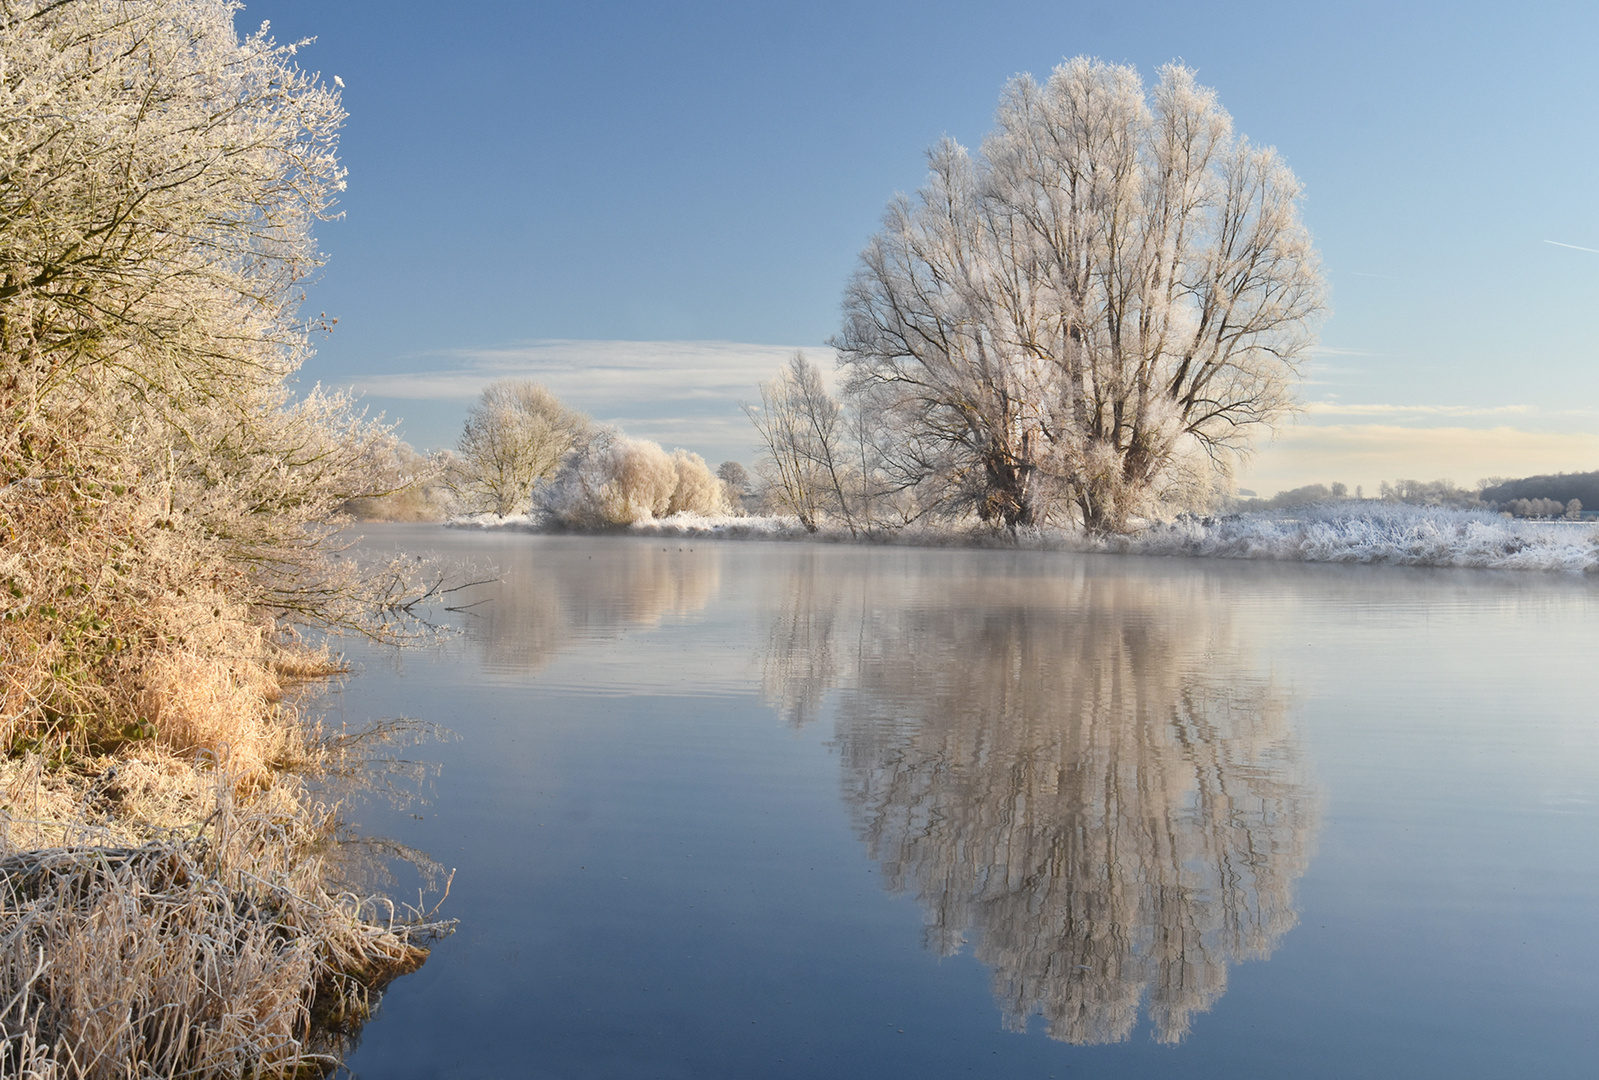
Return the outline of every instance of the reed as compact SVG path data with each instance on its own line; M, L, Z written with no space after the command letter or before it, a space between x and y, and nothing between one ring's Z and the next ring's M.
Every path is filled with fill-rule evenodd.
M229 663L182 652L165 658L145 690L156 734L103 753L69 753L66 741L0 763L0 1076L54 1078L319 1076L329 1072L371 1011L384 984L424 962L428 942L451 927L428 912L338 890L332 883L336 809L313 795L308 779L351 771L352 760L371 753L366 739L326 735L306 724L267 660ZM308 673L335 666L324 652L279 667Z

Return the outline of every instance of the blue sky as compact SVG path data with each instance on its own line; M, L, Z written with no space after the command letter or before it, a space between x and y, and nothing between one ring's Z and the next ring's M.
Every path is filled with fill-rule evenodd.
M303 378L358 388L420 447L450 444L475 390L494 374L531 373L595 416L716 460L755 453L738 406L795 346L826 362L845 280L891 195L922 183L925 149L945 133L972 147L984 136L1004 80L1081 53L1153 69L1177 57L1195 67L1252 140L1277 146L1306 186L1305 218L1318 240L1332 288L1332 311L1300 395L1309 407L1251 462L1242 482L1266 491L1312 481L1453 477L1599 468L1599 250L1599 182L1599 5L950 3L467 3L450 8L401 2L256 0L238 18L242 29L269 19L279 41L316 36L301 63L345 81L345 218L319 231L330 261L307 303L340 319Z

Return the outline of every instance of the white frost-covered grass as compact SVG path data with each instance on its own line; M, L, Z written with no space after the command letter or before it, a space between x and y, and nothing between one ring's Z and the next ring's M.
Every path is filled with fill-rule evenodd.
M539 521L535 516L527 514L499 515L492 512L484 512L472 514L451 516L444 521L445 527L472 530L539 531L544 531Z
M1589 523L1509 519L1485 512L1367 501L1336 501L1283 510L1201 520L1187 519L1151 527L1134 537L1099 543L1098 547L1134 553L1293 561L1587 572L1599 571L1599 526Z
M569 529L540 514L507 515L503 517L490 513L485 513L452 517L446 523L447 527L464 529L524 531L555 533L581 531L613 533L617 535L760 539L839 539L833 533L813 534L806 531L796 518L776 516L738 516L730 514L705 515L688 511L659 518L649 518L626 525L593 530ZM841 538L849 539L845 531Z
M1370 501L1336 501L1282 510L1155 524L1130 537L1095 538L1056 530L1034 530L1016 538L1020 547L1171 556L1599 573L1599 524L1508 519L1491 513ZM921 546L1009 546L1009 541L986 530L920 528L865 537L837 528L808 533L794 517L680 514L638 522L615 531L621 535L703 538L885 542ZM449 526L458 528L551 531L538 516L481 514L450 519Z

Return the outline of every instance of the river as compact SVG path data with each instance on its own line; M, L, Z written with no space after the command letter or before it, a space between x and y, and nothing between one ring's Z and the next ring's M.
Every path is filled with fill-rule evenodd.
M470 609L439 614L459 630L432 647L400 651L343 641L357 672L325 701L332 724L415 716L456 733L407 752L436 771L419 801L353 800L351 826L426 852L456 876L442 912L461 921L421 970L394 984L348 1065L361 1077L1313 1077L1591 1076L1599 1021L1599 740L1592 673L1599 648L1599 583L1574 575L1254 563L1006 551L528 535L388 526L366 529L370 549L428 550L497 569L500 580L461 596Z

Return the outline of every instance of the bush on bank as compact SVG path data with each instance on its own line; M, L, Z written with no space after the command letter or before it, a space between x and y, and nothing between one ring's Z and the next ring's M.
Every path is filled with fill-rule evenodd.
M326 759L312 731L283 699L287 679L328 667L295 645L294 624L387 633L413 593L401 569L340 558L338 506L408 484L392 432L356 413L347 397L315 391L294 399L286 383L309 354L312 326L298 314L302 285L320 263L311 226L330 216L345 179L335 151L344 114L337 92L295 65L296 48L234 31L238 5L224 0L0 0L0 752L0 1073L38 1076L241 1075L318 1068L314 1018L388 968L380 960L412 949L404 926L374 931L370 910L325 894L320 875L327 816L293 775ZM208 971L192 995L165 980Z

